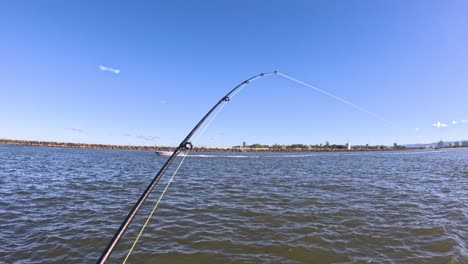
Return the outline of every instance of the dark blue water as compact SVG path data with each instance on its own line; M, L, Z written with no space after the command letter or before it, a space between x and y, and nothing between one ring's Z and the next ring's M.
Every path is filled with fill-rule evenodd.
M435 151L294 154L205 154L187 158L127 263L468 263L468 150L441 150ZM94 263L121 222L166 158L156 156L150 152L105 150L89 150L10 146L2 145L0 149L0 263ZM111 258L111 263L121 263L168 177L164 177Z

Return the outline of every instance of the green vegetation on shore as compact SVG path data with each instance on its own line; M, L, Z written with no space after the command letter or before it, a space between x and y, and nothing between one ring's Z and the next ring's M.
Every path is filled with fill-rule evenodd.
M407 149L403 146L398 146L390 147L382 145L371 146L369 145L362 145L350 146L348 150L348 145L344 145L330 144L328 142L324 145L321 144L319 145L293 144L289 145L282 145L278 144L270 145L255 144L246 146L233 146L233 149L249 150L256 151L262 150L265 151L279 151L283 152L294 151L356 151L377 150L402 150Z
M316 152L339 151L363 151L402 150L406 148L402 146L390 147L381 145L377 146L362 145L352 146L349 150L346 145L327 144L323 145L307 145L303 144L281 145L277 144L270 146L269 145L255 144L243 147L244 146L234 146L230 148L208 147L196 147L191 151L202 152ZM32 146L58 147L63 148L74 148L107 149L137 150L150 151L173 151L176 147L166 146L144 146L122 145L93 144L79 143L52 142L42 141L13 140L5 139L0 139L0 144Z

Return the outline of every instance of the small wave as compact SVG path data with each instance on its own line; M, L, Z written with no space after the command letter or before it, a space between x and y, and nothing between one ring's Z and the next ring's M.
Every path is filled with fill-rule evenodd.
M296 154L274 155L226 155L206 154L202 154L188 155L188 157L203 158L295 158L314 157L332 155L338 155L343 153L315 153L313 154Z
M259 158L263 156L254 155L256 156L250 155L189 155L188 157L206 158Z
M390 152L384 153L387 155L407 155L420 154L424 154L441 153L446 152L446 150L426 150L422 151L414 151L396 152Z

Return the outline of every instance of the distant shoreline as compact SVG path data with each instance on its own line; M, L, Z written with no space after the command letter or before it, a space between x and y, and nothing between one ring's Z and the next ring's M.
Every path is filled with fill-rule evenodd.
M417 150L437 150L438 148L423 148L425 147L407 148L403 147L395 148L383 146L354 146L351 150L340 148L326 147L291 148L287 148L237 147L224 148L218 147L205 147L195 147L190 151L195 152L351 152L374 151L394 151ZM170 146L146 146L124 145L97 144L79 143L43 141L0 139L0 145L38 146L43 147L69 148L86 149L99 149L122 150L153 151L174 151L176 147ZM452 147L439 148L441 149L457 149L468 148L468 147L464 146Z
M56 142L42 141L16 140L4 139L0 139L0 144L10 145L33 146L68 148L91 149L103 149L126 150L153 151L174 151L176 147L166 146L144 146L122 145L95 144L79 143ZM334 148L280 148L276 149L270 148L260 148L238 147L225 148L211 147L194 147L192 151L197 152L345 152L368 151L379 151L412 150L419 149L417 148L413 148L409 149L405 148L400 148L396 149L388 147L378 146L373 146L368 148L364 147L356 148L350 150Z

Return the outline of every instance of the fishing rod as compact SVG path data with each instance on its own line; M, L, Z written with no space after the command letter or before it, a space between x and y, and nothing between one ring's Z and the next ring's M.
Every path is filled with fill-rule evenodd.
M194 134L211 114L221 105L229 101L231 95L250 82L259 78L269 75L278 74L277 70L271 72L261 73L245 80L235 87L219 100L195 126L174 151L153 179L122 223L97 262L99 264L107 263L106 262L112 253L115 247L116 246L134 218L146 200L153 189L180 152L182 151L191 150L193 146L190 140Z

